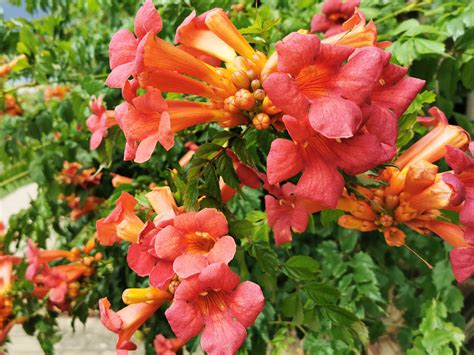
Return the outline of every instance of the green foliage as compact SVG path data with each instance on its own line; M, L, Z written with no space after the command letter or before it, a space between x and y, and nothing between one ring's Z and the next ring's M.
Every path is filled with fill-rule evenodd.
M0 197L29 182L38 183L40 195L28 208L11 218L7 235L3 240L3 252L12 252L31 238L41 246L54 239L58 247L67 248L81 245L95 233L95 220L108 215L122 190L134 194L142 207L149 206L145 196L150 183L170 186L179 204L190 210L214 206L228 216L230 234L237 239L238 251L232 267L243 279L258 282L265 293L266 305L241 349L242 354L265 353L269 344L272 353L296 352L299 347L310 354L363 354L369 343L376 343L381 336L391 336L407 354L458 354L464 343L462 310L465 300L453 278L445 250L438 241L407 232L409 245L422 253L435 267L430 271L406 248L387 248L379 232L364 234L336 227L341 210L327 210L311 217L307 233L295 234L293 244L276 247L264 212L263 189L242 188L229 150L235 153L242 162L263 172L271 143L281 132L238 128L226 129L216 126L196 127L176 136L176 146L168 152L158 147L149 162L140 165L123 161L124 138L118 127L112 128L97 151L89 150L90 133L84 123L90 111L86 105L91 96L102 94L109 110L122 101L119 91L106 88L103 83L108 74L108 42L117 28L133 28L133 15L140 4L135 1L86 0L74 1L52 1L26 0L28 11L43 10L48 14L38 19L0 19L0 48L10 58L21 53L27 56L1 85L2 94L13 93L24 110L22 117L0 117ZM437 105L454 121L472 133L472 123L464 114L468 92L474 89L474 6L468 1L390 1L362 0L361 9L377 26L380 40L391 40L392 62L410 66L409 74L426 80L425 91L419 94L399 121L398 149L405 150L416 136L427 131L416 122L417 116L426 116L428 105ZM311 18L320 6L314 0L282 0L242 1L243 11L231 10L230 0L184 1L156 0L165 24L160 37L172 40L176 28L194 7L199 14L215 6L225 7L243 35L260 50L271 53L276 42L292 31L309 28ZM125 257L127 244L107 248L98 247L104 255L96 274L89 279L71 309L73 319L85 323L91 309L96 309L99 298L108 296L114 309L122 308L121 293L127 287L147 286L147 281L129 270ZM87 194L61 185L56 179L65 161L79 161L84 168L94 167L103 173L102 182L90 192L106 200L99 210L75 221L69 218L70 209L59 194L77 193L83 201ZM15 282L15 315L29 317L24 327L28 333L37 336L45 353L52 353L59 338L55 312L44 312L46 304L31 296L31 282ZM146 324L142 331L150 354L153 337L159 332L171 337L172 333L160 310ZM189 141L197 143L199 148L187 166L179 169L178 162L185 152L184 143ZM68 87L64 98L45 101L44 89L56 85ZM111 185L111 171L135 179L134 183L114 190ZM377 188L369 173L346 179L348 183ZM238 194L227 204L223 203L219 185L221 179ZM18 266L17 274L25 271L25 264ZM197 339L186 347L192 352Z

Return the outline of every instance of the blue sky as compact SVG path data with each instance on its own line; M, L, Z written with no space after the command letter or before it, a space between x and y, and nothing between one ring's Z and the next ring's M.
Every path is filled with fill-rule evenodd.
M22 7L17 7L6 3L6 0L0 0L0 8L2 9L3 15L5 19L9 19L14 18L21 17L25 18L30 19L41 16L43 14L41 13L36 13L32 15L26 12L26 10Z

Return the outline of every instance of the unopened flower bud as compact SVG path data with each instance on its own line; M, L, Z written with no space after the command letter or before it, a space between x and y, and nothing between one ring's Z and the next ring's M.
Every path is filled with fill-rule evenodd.
M81 253L81 250L77 247L73 247L71 250L72 256L71 260L77 260L79 257Z
M100 252L96 253L94 256L94 260L97 262L101 260L102 260L103 256L104 255Z
M275 106L274 106L270 99L269 99L267 95L263 100L262 107L265 113L266 113L270 115L276 114L282 111Z
M392 225L393 223L393 217L389 215L382 215L379 220L380 224L385 227L388 227Z
M236 97L234 96L229 96L231 97L227 97L224 101L224 110L232 113L236 113L240 111L239 106L238 108L235 101Z
M91 266L94 260L94 258L89 256L87 256L82 259L83 264L87 266Z
M79 295L79 292L80 286L78 282L73 282L68 285L68 295L72 298L74 299L75 298Z
M234 64L237 69L240 70L247 71L252 65L247 59L241 56L237 56L234 60L233 64Z
M253 94L254 98L259 101L261 101L265 98L265 94L264 90L260 89L258 89L253 92Z
M260 80L256 79L252 80L250 85L253 92L254 91L255 91L261 88L261 84Z
M397 207L399 203L399 197L395 195L387 195L385 198L386 207L389 209L393 209Z
M389 246L396 247L400 247L404 245L405 243L405 238L406 236L404 232L398 228L393 226L384 229L384 237L386 242Z
M263 113L257 113L259 114L255 115L252 121L252 122L257 130L262 130L267 129L270 125L270 118L267 114Z
M253 81L253 80L257 78L258 74L257 73L254 69L251 68L246 71L246 73L249 79Z
M125 304L130 304L143 303L143 302L151 304L158 302L163 302L172 298L170 294L163 290L157 288L151 287L146 288L131 288L124 290L122 295L122 299Z
M238 70L232 74L232 81L236 87L244 89L246 89L249 87L250 83L249 77L247 75L244 71L240 70Z
M235 98L235 102L236 106L243 110L248 111L252 110L255 104L255 99L250 91L249 91L245 89L241 89L236 93Z
M258 72L260 72L264 66L267 61L267 58L265 54L261 52L257 51L253 56L252 58L252 62L253 62L255 66L255 70Z
M224 107L224 103L221 101L217 101L211 100L210 103L210 107L214 109L222 109Z
M171 294L174 294L178 286L179 286L180 282L179 280L175 280L171 281L169 285L168 290Z

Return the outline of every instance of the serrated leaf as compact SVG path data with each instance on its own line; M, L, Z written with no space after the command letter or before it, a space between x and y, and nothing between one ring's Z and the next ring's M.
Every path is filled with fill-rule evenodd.
M334 303L340 298L340 293L338 289L332 286L327 284L317 283L310 283L304 285L303 289L307 293L308 297L318 304L329 304Z
M319 263L313 258L308 256L298 255L292 257L285 262L282 269L283 273L292 279L297 280L310 280L314 279L315 275L319 269Z
M359 321L356 315L352 312L344 308L334 305L324 305L321 309L322 313L328 318L336 324L345 326L349 327L355 322Z
M218 175L221 176L226 184L235 189L240 189L240 182L238 177L233 166L232 159L226 154L221 154L216 161L216 167Z

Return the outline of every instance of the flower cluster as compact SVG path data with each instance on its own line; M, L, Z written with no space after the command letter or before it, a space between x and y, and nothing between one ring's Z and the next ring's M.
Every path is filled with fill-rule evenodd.
M21 258L10 255L0 255L0 344L3 344L8 334L8 333L15 324L21 323L25 320L22 318L15 318L13 314L12 304L12 297L8 293L10 290L12 285L13 279L12 273L13 265L20 263Z
M105 298L100 301L101 320L108 329L119 334L117 349L132 350L136 347L130 340L134 332L168 300L172 303L165 313L170 326L177 336L180 346L193 337L202 332L201 343L203 349L212 354L236 352L246 337L245 328L251 326L264 306L263 294L259 286L249 281L240 283L240 277L231 270L228 264L235 256L236 244L233 238L229 236L226 216L214 209L207 208L197 212L186 212L182 207L178 207L168 187L156 187L145 196L154 210L144 214L155 217L151 220L144 222L136 215L135 207L138 202L129 194L124 191L117 201L115 210L108 217L97 222L98 238L101 243L107 245L125 240L131 243L128 250L127 262L131 269L140 276L145 276L149 278L150 287L142 289L126 289L121 297L128 306L118 312L111 311L109 301ZM172 346L160 338L160 346Z
M87 169L83 169L81 164L77 162L72 162L64 161L63 170L57 175L57 180L64 185L70 185L71 188L75 189L77 188L88 191L88 196L83 200L74 192L66 196L62 194L58 198L66 202L71 210L70 216L72 220L76 220L88 214L93 212L103 203L104 199L93 195L90 190L99 184L102 177L102 173L96 171L94 167Z
M393 161L397 151L398 122L424 85L425 81L407 76L407 69L391 63L391 53L383 49L390 44L377 41L377 27L357 8L359 1L325 0L321 14L314 17L311 32L324 32L324 40L305 30L291 33L275 44L275 52L269 56L254 49L240 33L222 9L215 8L199 15L193 11L176 30L175 45L158 38L163 23L151 0L146 0L135 16L134 33L121 29L111 39L109 50L111 72L106 82L109 87L121 89L124 101L112 111L107 111L100 97L90 102L92 114L86 122L92 133L91 148L97 149L110 127L117 124L126 137L124 159L140 163L149 160L158 142L168 151L174 144L174 134L195 125L214 122L226 129L238 126L259 130L271 129L277 138L272 141L265 163L265 173L243 163L234 152L230 141L218 148L215 156L226 154L242 186L266 190L265 203L268 224L273 228L276 245L292 241L292 232L305 232L310 214L327 209L340 209L346 213L338 219L342 227L366 231L381 231L390 246L405 246L404 225L422 234L434 232L456 248L450 254L456 278L461 281L474 274L474 238L472 232L470 184L474 160L462 151L468 146L470 138L460 127L449 125L443 113L436 108L431 109L432 118L420 118L418 122L433 129ZM229 234L225 214L211 207L192 212L178 206L169 187L154 187L146 196L146 204L123 190L110 215L97 221L97 238L102 245L129 242L127 263L137 275L148 278L150 287L125 290L121 298L128 306L115 313L106 297L100 301L101 320L106 327L119 335L117 350L133 350L136 346L130 340L134 332L166 302L171 302L164 314L178 339L170 340L158 335L155 342L156 352L173 353L191 338L201 333L201 347L210 354L236 353L246 335L246 328L253 324L265 304L260 286L248 281L242 283L229 266L236 252L236 242ZM188 165L200 148L194 142L187 142L188 151L178 163L182 167ZM221 201L226 204L237 192L220 178ZM378 188L354 186L352 176L364 173ZM443 214L444 210L461 211L461 227L450 222ZM441 172L435 162L445 157L453 172ZM168 93L179 94L180 100L168 100ZM117 182L130 183L131 179L120 177ZM375 169L388 161L394 166Z
M177 29L175 41L178 45L173 45L155 37L162 29L162 19L150 0L138 11L135 20L135 35L125 29L116 33L110 42L110 64L112 71L107 80L108 86L121 88L125 101L115 109L116 119L127 140L125 159L133 159L137 162L143 162L149 159L158 142L168 150L174 145L173 134L181 130L202 123L215 122L225 127L247 124L252 124L258 129L266 129L279 118L280 110L274 106L262 88L262 81L265 74L266 55L253 49L235 27L222 9L216 8L198 16L193 11ZM161 92L200 96L208 101L204 102L182 100L164 100ZM139 89L146 93L137 96ZM220 66L221 62L225 64L225 68Z
M81 282L85 278L91 276L94 272L94 263L101 260L102 254L98 252L92 255L95 245L94 239L92 239L82 248L74 248L70 250L42 250L38 249L35 243L29 240L26 255L26 259L28 266L25 277L34 283L34 292L35 296L41 299L48 297L48 301L51 307L56 307L63 311L69 310L72 301L79 295ZM49 265L54 262L54 266Z
M19 105L17 100L14 96L10 94L6 94L4 97L3 109L1 110L0 111L0 116L4 115L5 114L11 116L20 116L24 113L22 109Z
M344 196L338 201L337 208L350 213L339 217L339 225L345 228L355 229L365 232L378 230L382 232L388 245L399 247L405 245L405 234L400 226L404 225L423 235L433 232L455 248L451 253L451 261L455 277L460 282L474 274L471 260L474 255L473 240L470 236L470 201L469 190L471 159L460 149L466 149L470 141L469 135L461 127L449 125L445 115L438 108L434 107L430 109L432 118L420 117L419 121L425 125L432 126L432 130L408 149L395 160L396 167L388 167L373 179L385 183L378 188L372 189L358 187L353 193L345 192ZM443 210L461 211L460 218L464 227L451 223L447 217L443 215ZM440 172L438 166L433 163L444 157L454 171Z
M96 173L96 169L94 167L87 169L83 169L81 164L77 162L72 162L64 161L63 168L59 174L57 178L59 182L69 185L78 185L84 189L90 188L99 184L103 173Z

